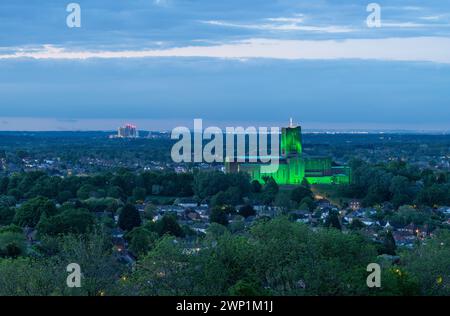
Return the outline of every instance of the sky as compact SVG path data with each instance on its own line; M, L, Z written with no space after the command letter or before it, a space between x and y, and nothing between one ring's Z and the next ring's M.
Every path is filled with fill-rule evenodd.
M291 0L74 0L80 7L81 27L69 28L66 23L69 0L0 0L0 130L112 130L126 123L133 123L146 130L170 129L176 126L191 126L195 118L202 118L207 125L230 126L285 126L290 117L306 129L373 130L415 130L450 131L450 1L434 0L423 1L409 0L377 1L381 11L381 28L369 28L367 22L369 1L353 0L317 0L313 1Z

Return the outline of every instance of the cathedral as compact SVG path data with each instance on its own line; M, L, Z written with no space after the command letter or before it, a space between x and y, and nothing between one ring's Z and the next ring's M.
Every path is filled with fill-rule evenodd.
M302 151L302 135L300 126L294 126L291 119L290 127L282 128L280 146L279 169L273 173L264 173L261 169L262 163L244 162L227 162L225 164L225 169L227 173L245 172L249 174L252 181L256 180L263 184L266 177L271 177L280 185L301 185L305 179L310 184L350 184L351 171L348 166L337 166L333 164L331 157L306 157Z

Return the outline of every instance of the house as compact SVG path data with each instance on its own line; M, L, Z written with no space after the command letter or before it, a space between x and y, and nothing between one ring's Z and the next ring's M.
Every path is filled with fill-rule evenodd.
M343 221L347 222L347 223L351 224L355 218L357 218L353 213L351 214L349 214L343 217Z
M362 218L364 219L361 219L361 221L364 225L368 226L372 226L378 224L380 224L376 221L371 219L366 218Z
M384 212L394 211L394 207L392 203L388 202L383 202L381 207Z
M187 208L184 213L184 217L189 220L195 221L196 220L201 220L200 214L193 210L193 209Z
M310 212L306 210L294 210L288 213L298 217L305 217L310 215Z
M317 204L319 208L331 208L332 206L331 202L329 200L325 199L322 199L318 201Z
M404 232L396 231L392 233L397 246L401 246L411 248L413 248L416 237L414 234L410 234L409 232Z
M350 210L351 209L355 211L359 210L361 207L361 201L357 200L351 200L349 203Z
M246 224L249 224L254 222L256 218L256 216L250 216L246 218L244 219L246 220L244 220Z
M118 253L120 254L118 259L119 261L130 266L134 269L135 263L136 263L136 259L132 254L127 251L122 251L124 252Z
M418 228L412 223L410 223L410 224L402 228L398 229L398 231L408 233L410 234L414 234Z
M357 211L356 211L350 214L355 218L360 218L360 219L364 217L365 215L363 210L361 209Z
M122 239L124 236L124 232L123 230L119 228L116 228L112 230L111 234L114 240L115 239Z
M167 206L162 206L158 207L158 211L161 213L178 213L176 214L181 215L184 213L185 209L184 207L178 206L171 205Z
M450 217L450 207L446 206L444 207L442 207L438 209L438 213L439 212L445 215L449 215Z
M198 206L198 202L193 199L184 198L179 198L181 199L177 199L175 202L176 205L185 208L194 208Z
M379 232L377 228L374 227L376 226L369 226L363 230L364 234L372 240L374 241L378 240L379 236Z
M190 228L196 232L198 233L205 234L206 234L207 228L209 227L209 223L205 223L195 222Z
M296 221L296 222L306 224L310 223L311 221L309 217L304 217L306 218L298 218Z
M145 206L142 204L136 204L135 207L141 215L142 214L145 212Z
M269 206L263 206L257 205L259 206L254 206L254 210L255 210L259 217L265 217L263 216L270 217L275 217L280 211L280 209L275 207Z
M114 250L121 256L124 256L128 254L127 247L128 245L126 241L123 237L119 237L117 238L113 237L112 240Z
M328 218L329 214L329 210L325 210L327 211L323 211L320 217L321 220L326 220L324 219Z
M153 222L156 222L162 218L163 217L159 214L155 215L152 219Z
M372 216L376 215L377 211L373 208L363 208L361 209L357 212L363 216Z

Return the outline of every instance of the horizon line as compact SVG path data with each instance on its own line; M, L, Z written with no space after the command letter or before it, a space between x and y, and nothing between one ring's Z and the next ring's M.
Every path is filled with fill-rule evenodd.
M429 130L419 129L415 130L411 129L366 129L368 130L360 129L302 129L302 134L374 134L431 134L450 135L450 130ZM117 130L113 130L91 129L79 130L75 129L71 130L0 130L0 134L9 133L81 133L117 133ZM171 133L171 130L167 129L153 130L148 130L138 129L138 132L151 133L165 133L163 134ZM189 130L194 133L194 128ZM147 138L145 137L135 137L138 138ZM284 128L282 125L280 128Z
M130 122L137 126L137 130L146 132L151 131L170 131L176 127L186 127L193 130L193 122L195 118L181 118L177 117L165 119L161 118L148 119L144 118L109 118L105 119L99 118L80 118L20 117L0 116L0 131L23 132L80 132L85 131L96 132L117 132L118 128ZM409 133L413 132L420 133L449 133L450 129L447 124L439 123L419 123L415 122L411 123L379 122L324 122L300 119L296 119L295 124L301 126L303 131L308 133L321 132L354 132L369 132L373 133L388 132L400 133L404 132ZM289 121L281 119L268 120L262 119L219 120L206 118L202 119L203 127L217 127L223 129L227 127L278 127L280 128L289 126ZM294 114L289 115L295 118Z

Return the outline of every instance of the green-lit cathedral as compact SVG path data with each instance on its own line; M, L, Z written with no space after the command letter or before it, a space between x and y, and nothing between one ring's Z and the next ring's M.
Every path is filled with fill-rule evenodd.
M351 171L349 167L345 166L335 166L332 161L332 157L306 157L302 152L302 141L301 126L293 126L292 120L290 126L286 128L282 128L280 149L279 167L276 173L263 173L261 170L262 163L242 162L226 162L225 167L227 173L244 172L248 173L252 179L264 184L264 178L271 177L280 185L300 185L305 178L309 184L348 184L350 181Z

